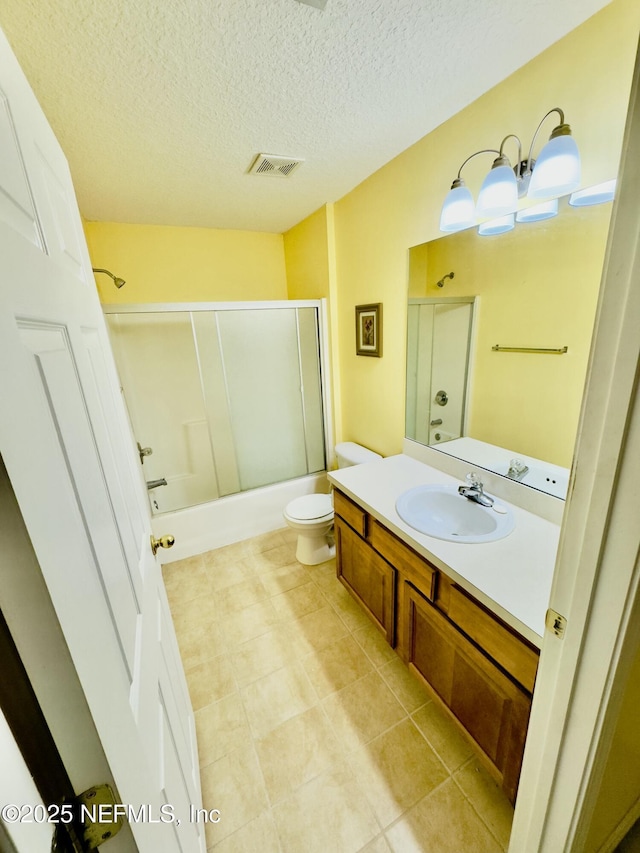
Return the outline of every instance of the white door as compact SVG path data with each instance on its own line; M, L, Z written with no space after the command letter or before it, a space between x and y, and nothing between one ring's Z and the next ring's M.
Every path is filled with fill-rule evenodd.
M431 384L430 431L429 444L437 444L461 437L463 433L464 410L469 354L469 343L472 318L472 303L444 303L433 305L433 354Z
M204 851L202 827L189 821L189 804L200 807L200 790L193 716L159 569L151 552L148 504L125 416L66 161L6 41L0 33L0 449L64 635L122 801L135 809L148 805L147 820L131 823L139 851ZM156 823L165 805L172 805L176 821ZM164 808L162 815L168 819L173 810Z

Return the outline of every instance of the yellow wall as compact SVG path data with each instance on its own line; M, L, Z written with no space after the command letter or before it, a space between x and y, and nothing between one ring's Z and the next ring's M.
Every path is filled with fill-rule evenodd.
M612 849L609 842L611 835L616 841L619 824L628 825L629 815L637 819L640 787L640 741L638 737L638 725L640 701L640 650L637 650L622 702L600 788L593 810L584 851L598 851ZM638 850L637 846L628 846L625 850ZM637 829L634 834L637 845L638 835Z
M316 299L330 296L327 207L323 207L284 234L284 242L288 295L290 299Z
M411 295L434 297L478 296L476 330L467 434L474 438L567 467L571 465L611 211L611 204L573 209L563 199L556 219L521 225L503 235L480 237L474 229L447 236L411 250ZM491 350L493 345L554 348L568 346L567 355L497 353ZM418 293L416 254L421 258L428 251L427 269L423 271L422 293ZM436 281L452 270L456 276L438 289Z
M283 236L278 234L181 227L84 222L92 266L104 268L125 279L126 285L120 289L115 288L111 280L103 274L95 275L101 302L106 303L137 303L203 301L233 301L287 299Z
M288 293L289 299L326 299L329 343L333 430L331 438L334 442L342 433L340 397L340 367L341 361L339 348L337 280L335 262L335 227L334 204L327 204L284 234L284 247L286 262Z
M496 147L509 132L517 133L527 147L542 116L556 105L563 108L581 150L584 186L613 177L617 172L633 66L640 28L640 7L635 0L616 0L608 7L382 168L335 205L342 428L339 438L358 441L386 455L401 451L404 425L406 310L409 248L441 236L438 226L441 203L464 158L479 148ZM381 359L356 357L354 335L354 305L381 301L384 306L384 354ZM474 195L491 163L489 155L477 158L466 166L464 176ZM446 288L449 296L457 295L456 281ZM553 119L548 119L547 134L553 126ZM601 254L592 263L602 266ZM515 150L505 150L515 160Z
M617 171L633 64L640 28L640 7L635 0L615 0L601 12L393 160L334 205L327 205L283 235L218 230L88 222L85 226L93 265L107 268L128 281L120 291L103 275L96 278L102 302L213 301L327 297L329 304L336 440L356 440L386 455L401 451L404 427L406 316L409 248L441 236L438 225L441 203L464 158L479 148L496 147L507 133L517 133L527 147L540 118L553 106L562 106L581 150L584 186L610 178ZM380 359L355 356L355 305L382 301L384 355ZM464 178L475 195L490 164L489 155L475 159L465 167ZM602 241L592 247L590 263L599 274L602 262ZM566 389L577 406L582 385ZM448 296L460 295L458 279L447 286ZM569 441L563 440L562 459L567 464ZM506 151L514 160L516 152L508 142ZM542 139L554 125L549 118Z

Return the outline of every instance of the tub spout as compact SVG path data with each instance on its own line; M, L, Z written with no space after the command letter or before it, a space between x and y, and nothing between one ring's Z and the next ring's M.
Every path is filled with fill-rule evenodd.
M146 481L147 489L150 490L154 489L160 486L167 486L167 481L164 477L159 479L152 480L150 481Z

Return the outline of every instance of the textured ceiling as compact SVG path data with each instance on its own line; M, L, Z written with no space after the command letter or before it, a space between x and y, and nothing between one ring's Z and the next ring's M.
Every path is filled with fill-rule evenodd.
M607 0L410 0L328 0L324 11L293 0L0 0L0 22L67 155L83 215L90 220L183 225L282 232L327 202L337 200L370 174L607 4ZM247 170L258 152L304 158L304 163L288 180L247 175Z

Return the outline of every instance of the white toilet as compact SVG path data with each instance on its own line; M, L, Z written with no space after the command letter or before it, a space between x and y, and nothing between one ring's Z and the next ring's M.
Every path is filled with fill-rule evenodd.
M304 565L316 565L332 558L335 553L335 547L329 540L329 534L333 526L334 515L332 494L310 494L292 500L284 509L284 517L287 525L298 532L296 559ZM353 442L344 442L336 445L335 451L339 469L380 459L381 455Z

